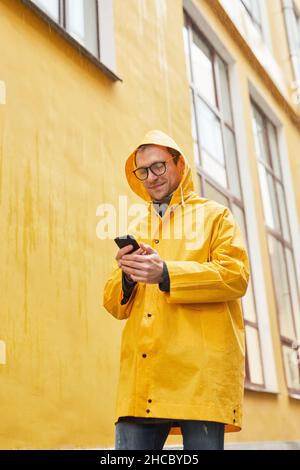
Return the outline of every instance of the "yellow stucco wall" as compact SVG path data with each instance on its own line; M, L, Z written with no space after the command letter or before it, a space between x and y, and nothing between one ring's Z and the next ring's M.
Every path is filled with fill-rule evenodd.
M130 195L130 201L137 201L130 193L123 175L124 159L148 129L159 128L172 135L188 156L193 169L189 98L182 38L183 13L181 0L166 0L167 16L153 0L148 0L145 17L140 2L133 0L114 0L114 12L117 71L123 82L113 82L18 0L1 0L0 5L0 79L6 84L6 105L0 105L0 208L1 212L0 255L1 316L0 325L0 340L5 341L7 350L7 364L0 364L0 448L114 447L114 413L119 362L120 335L125 323L116 321L101 307L103 285L110 272L116 250L112 240L101 241L96 236L96 207L104 202L118 206L119 195ZM245 440L300 440L300 432L296 427L300 417L300 403L288 399L284 383L275 315L273 293L270 284L268 295L281 394L277 396L246 391L244 431L226 437L227 442ZM245 121L250 134L249 110L245 76L250 73L286 126L293 178L300 180L298 159L299 134L283 111L277 105L205 2L199 1L199 5L237 59L244 92ZM169 436L166 444L181 443L181 437ZM300 215L300 188L295 185L298 210ZM253 185L257 184L257 173L253 162ZM249 151L253 153L253 143L249 134Z

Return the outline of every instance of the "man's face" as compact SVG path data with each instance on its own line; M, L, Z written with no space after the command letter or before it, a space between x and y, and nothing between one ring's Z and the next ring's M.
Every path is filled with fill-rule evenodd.
M166 171L163 175L157 176L152 173L150 169L148 171L148 178L142 181L145 188L153 200L160 200L172 193L178 186L181 179L183 168L183 159L181 156L176 166L174 159L170 160L166 163ZM152 163L166 161L172 157L164 146L153 145L146 148L142 151L136 153L136 162L137 168L142 167L149 167Z

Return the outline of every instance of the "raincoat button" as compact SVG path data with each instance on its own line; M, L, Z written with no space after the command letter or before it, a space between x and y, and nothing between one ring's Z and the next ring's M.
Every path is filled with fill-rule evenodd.
M145 358L147 357L147 354L143 354L142 357Z
M160 242L158 241L160 240L156 239L153 241L157 244Z
M233 419L233 423L237 422L235 421L237 420Z
M236 413L236 410L234 408L233 412Z
M147 314L149 318L150 317L153 315L149 313Z
M148 402L151 403L152 401L152 399L148 399Z
M148 413L151 411L148 409L145 411Z

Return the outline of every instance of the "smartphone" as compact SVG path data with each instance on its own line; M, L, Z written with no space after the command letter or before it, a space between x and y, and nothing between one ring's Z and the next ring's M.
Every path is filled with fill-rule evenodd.
M119 248L122 248L128 245L133 245L133 250L129 253L131 253L139 249L140 247L134 236L130 235L123 235L125 236L117 237L114 240L116 244L117 244Z

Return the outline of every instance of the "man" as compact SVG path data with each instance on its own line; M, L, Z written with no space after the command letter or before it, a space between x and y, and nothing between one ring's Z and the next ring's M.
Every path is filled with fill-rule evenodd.
M148 203L148 212L135 234L141 249L130 254L131 246L120 249L116 256L117 264L104 288L104 308L118 320L127 319L122 338L120 371L116 415L116 449L162 449L169 433L182 433L184 449L224 449L224 432L241 430L244 377L244 324L239 298L245 294L249 278L249 262L239 229L228 208L214 201L199 197L194 190L190 167L187 160L174 140L158 129L147 132L142 141L127 159L125 169L128 182L132 190ZM147 232L144 228L154 221L159 222Z

